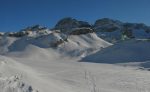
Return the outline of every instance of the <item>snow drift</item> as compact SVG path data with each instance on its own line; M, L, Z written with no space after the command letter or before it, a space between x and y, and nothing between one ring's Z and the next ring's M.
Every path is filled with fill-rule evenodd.
M120 63L137 62L142 62L150 60L150 43L149 41L137 40L129 40L127 41L121 42L104 49L92 55L88 56L84 58L83 57L83 61L93 62L100 63Z

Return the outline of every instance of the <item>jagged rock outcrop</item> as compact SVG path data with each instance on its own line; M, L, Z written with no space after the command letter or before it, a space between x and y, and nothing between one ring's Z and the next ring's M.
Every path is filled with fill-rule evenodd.
M124 23L117 20L113 20L108 18L102 18L104 19L100 19L96 21L93 27L94 31L98 34L98 36L110 42L114 42L112 43L122 40L136 38L150 38L150 27L146 26L145 24L139 23Z
M91 26L88 22L80 21L77 20L69 17L68 18L64 18L59 21L58 22L54 28L56 30L61 30L61 32L68 32L72 30L72 29L86 27L91 27Z
M150 27L149 27L142 23L124 23L121 30L123 35L125 35L129 38L149 38L150 36L150 32L149 34L150 30Z
M12 32L8 33L7 32L8 36L13 37L22 37L28 35L29 33L25 31L22 31L18 32Z
M71 33L70 31L70 35L79 35L83 34L92 33L94 32L94 30L90 28L78 28L74 29Z
M119 20L114 20L107 18L102 18L104 19L99 19L95 22L94 27L93 27L95 31L100 32L111 32L121 29L122 22L118 21Z

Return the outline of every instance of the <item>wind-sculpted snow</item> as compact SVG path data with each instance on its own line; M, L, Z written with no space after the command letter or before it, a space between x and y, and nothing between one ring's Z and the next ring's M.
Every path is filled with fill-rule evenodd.
M83 57L83 61L93 62L100 63L121 63L138 62L145 62L149 60L150 60L150 42L145 40L146 41L142 40L131 40L127 41L121 42L111 46L96 53L92 55L88 56L84 58Z

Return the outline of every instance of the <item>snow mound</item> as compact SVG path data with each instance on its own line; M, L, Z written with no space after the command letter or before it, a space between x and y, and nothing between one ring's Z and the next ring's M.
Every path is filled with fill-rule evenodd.
M83 61L93 62L100 63L121 63L136 62L142 62L150 60L150 43L149 41L135 40L128 40L130 41L121 42L104 49L92 55L88 56L84 58L83 57Z

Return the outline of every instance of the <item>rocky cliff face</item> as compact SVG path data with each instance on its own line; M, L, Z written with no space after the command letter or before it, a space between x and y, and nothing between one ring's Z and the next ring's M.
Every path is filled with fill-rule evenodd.
M100 19L96 20L96 21L93 28L94 28L94 30L98 32L98 31L103 32L111 32L121 29L122 22L118 21L119 20L114 20L107 18L102 18L104 19Z
M102 18L104 19L100 19L96 21L93 28L94 30L98 35L100 37L110 42L116 42L122 40L136 38L145 39L150 38L150 27L146 26L145 24L139 23L124 23L117 20L107 19L109 18Z
M66 32L66 33L71 31L76 28L88 27L92 27L91 26L88 22L83 21L79 21L75 19L71 18L64 18L59 21L58 22L54 28L56 30L61 30L61 32Z
M89 33L93 33L94 31L94 30L90 28L84 28L86 27L82 28L77 28L71 31L73 32L70 32L70 35L80 35Z
M87 22L76 20L78 19L68 18L64 18L58 22L54 28L55 29L59 30L64 33L74 34L78 34L79 35L84 33L85 34L90 32L94 32L100 37L110 42L114 42L112 43L122 40L137 38L144 39L150 38L150 27L149 27L142 23L125 23L120 21L107 18L97 19L93 25L91 25ZM86 30L89 29L93 31Z

